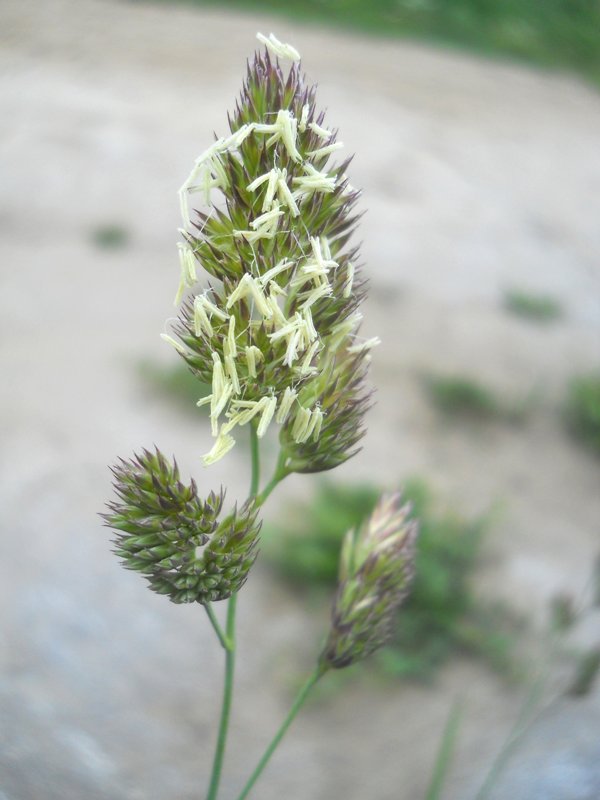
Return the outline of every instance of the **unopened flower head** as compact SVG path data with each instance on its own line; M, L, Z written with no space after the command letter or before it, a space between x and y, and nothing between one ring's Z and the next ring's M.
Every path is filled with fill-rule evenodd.
M411 505L403 504L399 493L382 496L372 514L359 531L351 531L345 537L340 560L339 583L333 606L330 632L320 660L323 669L345 667L366 657L387 642L390 637L397 610L409 590L414 571L415 545L418 529L417 521L409 519Z
M121 460L113 469L117 499L108 505L108 513L103 515L106 525L116 530L115 553L123 559L124 566L144 574L154 592L167 595L175 603L197 602L202 604L227 598L241 588L255 559L260 524L256 520L258 508L249 500L243 507L220 519L224 495L211 492L205 502L199 498L195 482L186 485L181 482L176 462L171 463L157 450L153 453L146 451L129 461Z
M358 219L355 208L360 193L349 187L346 172L351 159L336 161L344 147L315 105L315 88L306 86L299 64L299 54L292 46L258 34L266 49L255 56L234 113L229 117L229 132L217 139L198 158L180 191L184 242L180 244L180 282L175 302L183 300L179 320L168 340L202 381L211 385L211 394L198 400L209 405L214 445L203 459L209 464L224 456L235 444L236 430L254 420L260 437L277 425L289 470L306 472L330 469L353 455L363 432L362 419L370 401L364 380L375 339L364 341L358 334L361 317L356 310L364 294L356 248L349 244ZM197 267L203 267L212 279L210 287L200 290L195 283Z

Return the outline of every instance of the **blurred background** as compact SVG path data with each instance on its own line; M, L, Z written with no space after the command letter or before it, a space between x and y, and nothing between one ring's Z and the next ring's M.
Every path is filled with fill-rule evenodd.
M249 476L244 443L208 471L200 465L211 439L207 419L193 403L202 393L158 336L174 313L179 215L176 191L215 131L223 135L259 31L293 43L348 151L355 152L350 181L364 190L363 255L371 285L363 330L384 340L374 353L372 375L377 395L362 453L327 477L290 477L268 502L261 557L240 597L237 691L222 797L235 797L312 664L327 624L340 536L368 511L380 489L404 486L424 525L414 595L400 616L394 645L369 664L324 681L280 748L254 795L263 800L398 800L433 799L596 800L600 795L600 690L594 679L600 660L600 459L600 4L595 0L371 0L270 0L221 4L102 0L3 0L0 4L0 348L2 352L0 482L0 800L185 800L202 796L212 757L222 678L222 654L200 607L176 607L149 592L140 577L120 569L98 515L111 491L107 463L155 443L199 481L201 492L226 484L231 501L246 497ZM435 757L452 706L462 711L442 795L427 794Z

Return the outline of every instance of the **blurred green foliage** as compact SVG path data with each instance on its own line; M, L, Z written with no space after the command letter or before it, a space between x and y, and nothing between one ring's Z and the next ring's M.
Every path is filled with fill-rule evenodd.
M199 399L211 393L211 385L200 382L181 360L167 366L144 360L139 363L138 370L142 382L154 393L173 403L182 410L187 411L195 416L208 416L209 406L196 407L196 403Z
M466 520L454 514L436 515L433 510L431 497L424 483L416 480L406 484L404 496L412 502L414 514L420 521L416 575L411 594L399 612L398 623L391 646L380 651L374 658L381 670L388 674L426 680L432 677L436 668L454 652L463 651L479 656L505 675L513 674L515 665L512 653L516 624L505 609L478 598L471 587L471 578L476 567L482 538L487 526L487 519ZM286 581L298 588L314 591L333 588L336 584L340 546L345 533L361 523L373 508L380 491L369 485L340 485L322 482L310 507L288 508L284 529L269 527L265 533L263 550L271 564Z
M471 49L481 53L506 55L541 65L576 70L600 84L600 0L285 0L234 0L227 4L228 8L274 12L303 21L328 24L336 28L345 28L386 35L420 38ZM214 0L187 0L194 5L224 5Z
M566 418L570 429L576 436L600 456L600 374L593 374L573 379L570 384L566 406Z
M431 401L438 410L446 414L473 417L483 419L500 416L504 413L500 404L491 390L469 377L458 375L443 376L439 375L427 375L424 380L424 384Z
M504 296L504 305L506 309L515 315L534 322L545 323L554 321L558 319L562 316L562 309L560 304L555 298L545 295L536 295L515 289L507 291Z
M129 233L125 228L117 224L108 224L96 227L91 233L91 239L94 245L101 249L118 249L125 248L129 243Z
M532 390L526 395L508 400L497 396L492 390L469 376L457 374L446 375L426 373L422 376L425 390L432 405L441 413L449 417L461 418L481 422L496 420L516 424L524 423L537 402L537 392Z

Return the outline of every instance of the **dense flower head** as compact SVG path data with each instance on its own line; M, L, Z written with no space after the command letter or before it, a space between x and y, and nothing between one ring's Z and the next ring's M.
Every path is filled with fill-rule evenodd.
M383 495L372 513L359 531L350 531L345 537L340 560L339 582L333 606L330 632L319 662L323 668L343 668L368 656L389 640L398 608L408 593L414 572L415 546L418 530L418 523L410 518L411 504L402 504L401 494Z
M214 445L203 459L208 465L225 455L235 445L234 430L254 420L261 438L273 423L281 427L280 439L290 471L315 471L332 468L352 455L363 432L361 421L370 402L364 379L374 339L366 341L358 336L361 317L358 308L365 291L358 262L358 249L349 243L359 217L355 208L360 193L350 186L346 172L351 159L335 160L344 147L315 104L315 87L306 87L295 48L259 34L267 49L255 55L234 113L229 118L229 134L218 139L196 159L192 172L180 190L184 241L179 244L181 279L175 302L182 305L172 335L164 335L201 380L211 385L211 393L198 402L209 405ZM210 276L207 288L198 290L197 266L202 266ZM293 59L289 70L283 71L278 57ZM204 210L190 210L200 202Z
M106 524L117 532L114 552L123 559L123 565L144 575L155 592L168 595L174 603L198 602L202 604L226 598L241 588L255 559L260 524L256 520L258 509L250 499L240 510L236 509L219 521L225 494L211 492L205 501L199 498L195 482L186 485L181 482L177 464L169 462L157 449L153 454L146 450L129 461L121 459L113 469L117 499L108 505L108 513L103 515Z

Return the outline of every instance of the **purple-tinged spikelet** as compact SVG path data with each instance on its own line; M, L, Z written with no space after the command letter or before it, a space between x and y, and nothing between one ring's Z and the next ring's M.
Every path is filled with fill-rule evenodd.
M358 532L352 531L346 535L341 553L339 582L333 606L330 632L319 662L323 669L346 667L368 656L389 640L397 610L409 591L414 572L415 544L418 531L417 521L409 519L411 509L409 504L402 505L400 493L382 496L369 518Z
M255 559L260 524L256 520L258 510L250 500L239 511L235 509L219 522L224 495L211 492L205 502L199 498L195 481L186 486L180 480L177 463L170 463L157 449L154 454L146 450L129 461L121 460L113 469L117 499L108 505L108 513L103 515L105 524L116 531L115 552L123 561L124 567L143 573L153 591L167 595L175 603L198 602L202 604L227 598L241 588Z
M229 121L229 135L217 139L198 159L180 191L184 242L180 244L181 279L175 302L182 303L174 338L165 335L199 378L211 385L211 393L198 402L209 405L214 445L203 459L208 465L222 457L235 445L234 430L254 420L262 437L272 423L281 426L280 438L288 471L311 472L333 468L354 454L363 432L362 419L370 401L364 380L374 340L364 341L358 335L361 318L358 307L366 291L358 262L358 249L349 243L359 217L355 208L360 194L349 185L346 172L351 159L334 160L343 146L315 104L315 86L307 88L294 47L259 35L266 47L249 65L241 96ZM200 265L210 274L211 282L202 292L196 287L196 269ZM285 74L277 56L292 58L293 64Z

